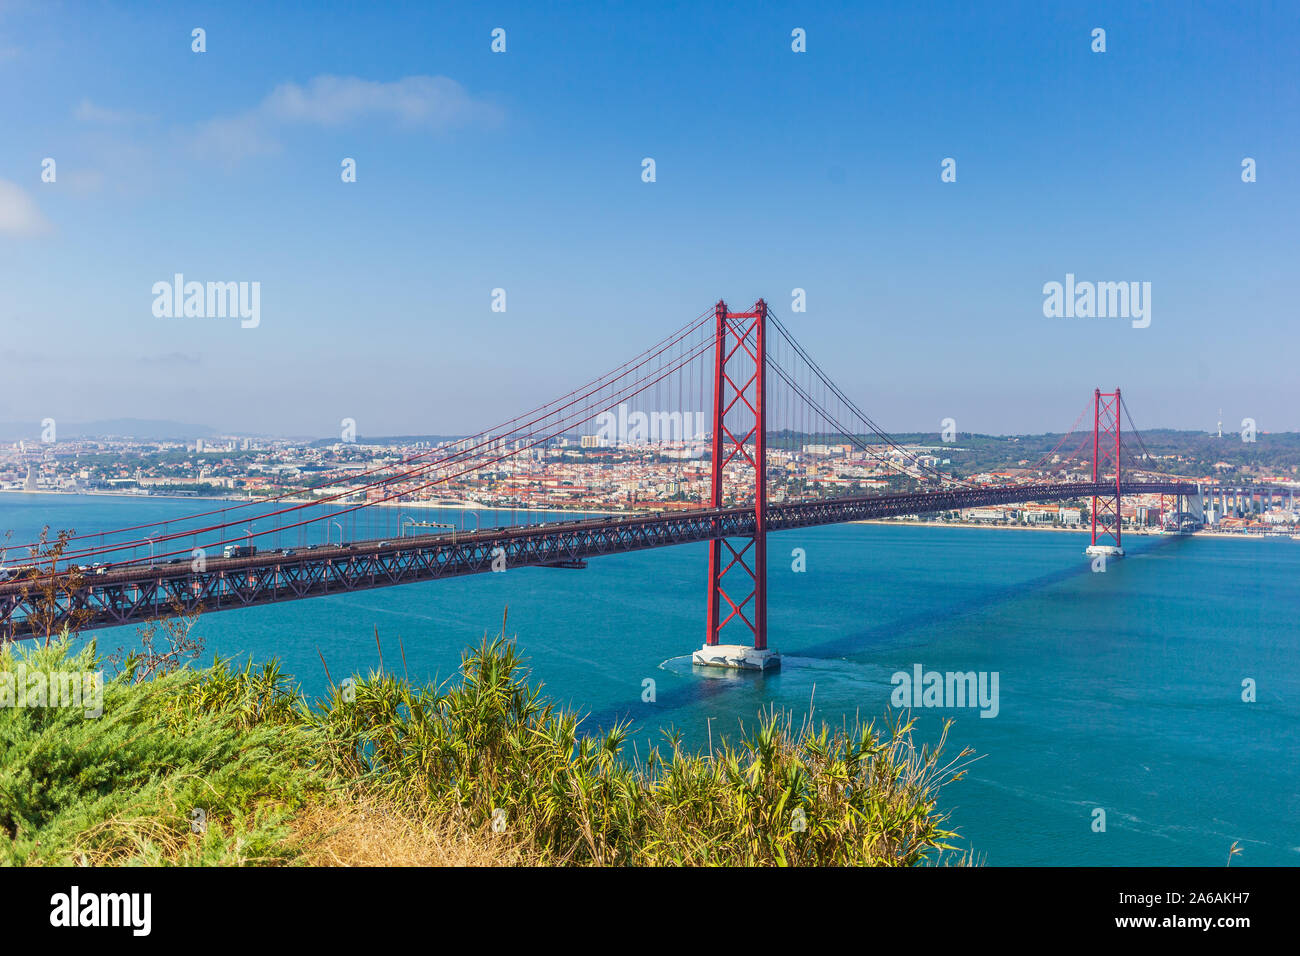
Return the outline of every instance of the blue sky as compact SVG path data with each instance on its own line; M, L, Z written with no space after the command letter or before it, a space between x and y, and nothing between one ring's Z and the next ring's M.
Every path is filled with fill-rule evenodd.
M899 3L831 5L567 4L61 4L0 1L0 421L165 418L248 432L332 435L351 416L362 434L471 432L588 380L725 297L734 304L765 296L823 367L885 428L933 431L948 416L965 432L1044 431L1067 427L1095 386L1122 385L1139 426L1208 427L1253 416L1263 431L1298 430L1296 262L1299 5L1287 3ZM153 317L151 285L179 271L191 279L260 281L261 323ZM1043 284L1065 278L1152 283L1151 323L1043 317ZM357 183L340 182L341 158L357 159ZM792 288L806 289L808 312L790 314ZM508 312L489 311L494 287L507 289ZM957 183L939 181L944 157L957 159ZM807 53L790 51L792 28L807 30ZM1258 182L1241 182L1242 158L1257 160ZM506 29L507 53L490 52L494 27ZM207 52L191 52L192 28L206 29ZM41 182L43 158L57 160L57 182ZM1106 53L1091 52L1093 28L1106 29ZM656 159L657 182L640 180L645 156Z

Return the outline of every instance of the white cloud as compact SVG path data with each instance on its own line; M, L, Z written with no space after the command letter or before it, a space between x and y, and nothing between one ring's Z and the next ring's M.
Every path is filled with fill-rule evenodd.
M214 119L201 124L193 131L190 144L193 150L201 155L216 158L228 163L233 163L251 157L278 153L282 147L265 129L260 119L254 113L240 116Z
M500 107L470 95L460 84L444 76L411 76L392 82L366 80L358 77L324 75L313 78L306 86L291 82L276 87L257 107L242 114L210 120L191 130L191 146L198 152L233 162L249 157L277 153L281 147L274 133L290 123L333 128L373 119L394 121L401 127L439 132L472 125L496 126L504 118Z
M144 118L139 114L127 111L114 110L98 106L87 98L83 98L74 111L74 118L80 121L85 122L109 125L120 125L135 122Z
M43 235L51 231L51 226L41 213L35 202L18 185L5 180L0 180L0 235L27 237Z
M285 121L335 126L372 116L394 118L404 125L440 130L481 122L495 123L500 119L498 108L474 98L457 82L442 76L411 76L389 83L346 77L325 75L314 78L305 88L295 83L279 85L264 101L261 108L267 115Z

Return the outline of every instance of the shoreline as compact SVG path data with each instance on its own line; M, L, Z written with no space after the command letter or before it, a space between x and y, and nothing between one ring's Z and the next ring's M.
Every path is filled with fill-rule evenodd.
M915 527L980 529L989 530L1051 532L1082 534L1087 535L1090 530L1086 528L1045 527L1029 525L985 524L970 522L935 522L912 520L884 519L861 519L843 523L852 524L888 525ZM1297 531L1282 531L1270 534L1246 533L1228 533L1203 530L1189 533L1142 531L1124 531L1125 536L1146 537L1152 536L1195 537L1218 539L1289 539L1293 533L1300 533L1298 528Z
M616 517L637 512L573 508L503 506L459 501L455 503L412 502L378 502L368 506L382 508L478 511L507 511L554 514L571 514ZM943 522L891 519L861 519L843 523L850 524L941 528L955 528L1088 534L1088 527L1070 528L1066 527L959 522ZM158 499L227 502L233 505L250 505L265 501L261 499L187 495L143 494L106 491L80 491L74 492L51 490L0 489L0 493L81 497L105 497L129 499ZM1144 537L1169 535L1180 537L1197 537L1219 539L1287 539L1300 532L1299 526L1292 530L1266 534L1252 533L1228 533L1203 530L1189 533L1142 531L1126 531L1128 535ZM278 502L286 504L323 504L309 499L285 498ZM342 501L327 503L335 507L345 508L359 503Z
M385 508L484 511L520 511L532 513L564 513L606 516L617 516L634 512L614 511L582 508L528 507L487 504L461 500L448 503L440 503L424 501L410 502L393 501L371 503L368 507ZM0 494L43 495L70 497L103 497L146 500L155 499L224 502L240 506L261 503L270 503L267 499L202 495L150 494L96 490L69 491L45 489L34 490L20 489L0 489ZM290 497L278 499L275 504L313 504L343 508L362 504L355 501L322 502L312 499Z

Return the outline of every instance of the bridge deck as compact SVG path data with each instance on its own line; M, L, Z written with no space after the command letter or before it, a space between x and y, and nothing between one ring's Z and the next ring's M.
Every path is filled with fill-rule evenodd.
M140 623L170 613L174 605L204 613L491 571L495 559L504 558L506 568L555 565L580 566L587 558L725 537L752 535L755 521L753 508L727 508L622 517L608 517L360 542L345 546L325 546L293 553L267 552L245 557L213 558L196 570L188 562L162 565L127 565L98 574L46 576L52 590L21 580L0 584L0 641L31 636L34 614L55 632L72 620L83 630ZM1027 501L1051 501L1114 494L1114 482L1016 486L852 497L812 501L768 504L767 531ZM1123 482L1122 494L1197 495L1196 484L1170 482ZM44 590L56 592L57 610L38 611Z

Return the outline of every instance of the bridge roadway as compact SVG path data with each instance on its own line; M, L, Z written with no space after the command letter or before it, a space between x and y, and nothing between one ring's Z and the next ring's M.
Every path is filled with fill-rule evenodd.
M81 630L136 624L170 613L174 605L204 613L491 571L494 558L504 557L506 569L534 566L583 567L587 558L754 533L755 509L742 507L575 520L369 541L284 552L268 551L245 557L211 558L197 571L188 560L173 564L128 564L101 574L86 573L75 583L63 573L56 580L62 593L57 614L41 613L38 617L58 628L75 617ZM1029 501L1057 501L1115 493L1113 482L1027 485L849 497L767 505L767 531L773 532L803 527ZM41 589L18 579L0 584L0 641L30 637L29 615L38 604ZM1198 495L1196 484L1173 481L1122 482L1122 494Z

